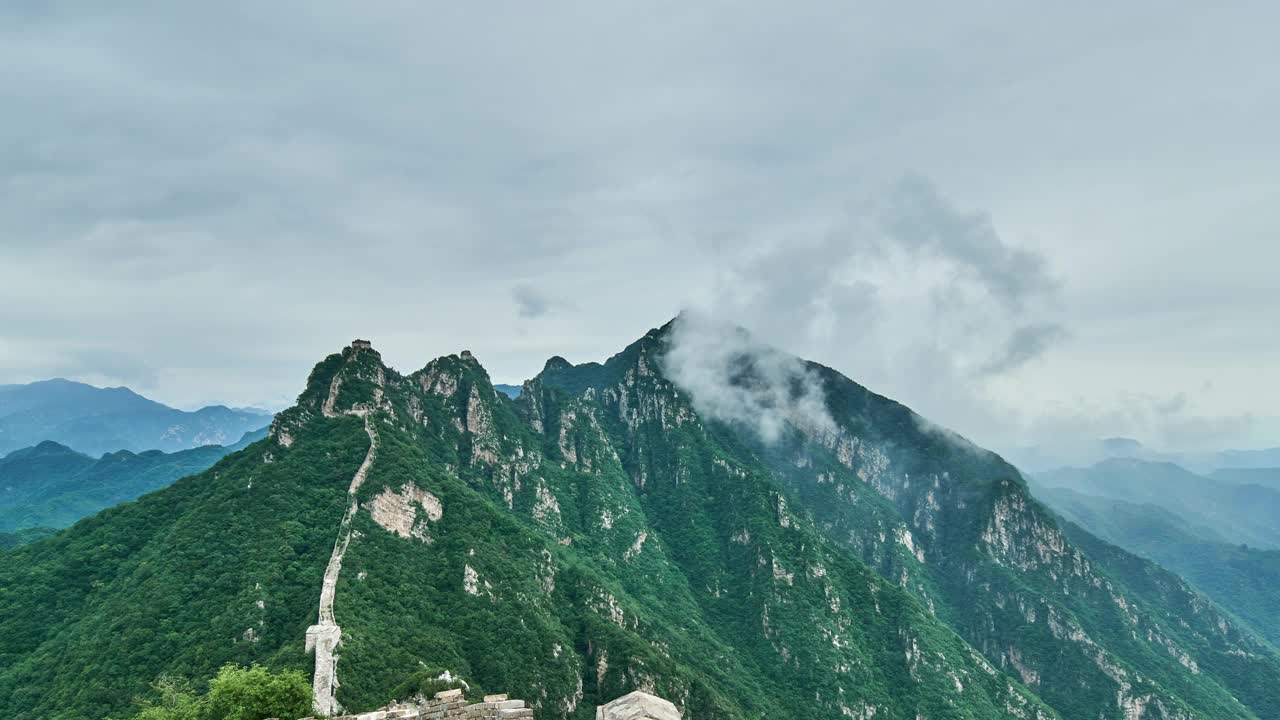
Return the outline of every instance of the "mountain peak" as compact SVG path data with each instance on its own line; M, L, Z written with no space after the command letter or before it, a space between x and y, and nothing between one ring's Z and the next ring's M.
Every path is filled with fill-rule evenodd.
M318 362L297 405L277 416L272 440L230 456L211 471L66 531L55 544L0 556L0 584L30 589L0 596L0 638L24 638L0 671L0 710L17 717L51 716L73 695L81 716L104 711L74 688L101 685L117 693L108 711L125 707L129 690L177 667L207 677L225 662L292 657L292 666L311 667L322 709L371 707L439 678L441 670L462 671L474 685L538 697L539 719L583 720L591 704L644 686L681 700L689 717L827 720L849 717L1122 717L1128 708L1176 708L1182 716L1247 720L1280 715L1270 688L1280 681L1277 658L1156 566L1103 546L1078 547L1006 463L929 426L908 409L832 371L763 344L738 328L683 314L604 361L578 364L554 356L514 403L503 400L471 353L448 354L407 375L388 368L366 340ZM119 627L152 627L169 622L173 633L121 637ZM40 671L45 659L84 670L69 676ZM50 588L45 577L76 577L72 588ZM127 660L108 668L93 660L114 652ZM147 574L130 571L147 558L157 560Z
M572 369L575 366L562 356L557 355L548 359L544 365L543 372L553 372Z

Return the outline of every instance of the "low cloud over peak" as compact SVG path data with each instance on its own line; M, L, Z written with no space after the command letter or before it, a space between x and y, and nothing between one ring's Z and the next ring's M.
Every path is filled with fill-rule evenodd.
M829 413L820 379L802 360L759 341L746 330L697 311L684 311L671 324L668 349L662 358L665 372L677 386L689 394L696 409L703 414L721 421L750 427L766 444L775 442L788 425L822 433L835 432L836 425Z

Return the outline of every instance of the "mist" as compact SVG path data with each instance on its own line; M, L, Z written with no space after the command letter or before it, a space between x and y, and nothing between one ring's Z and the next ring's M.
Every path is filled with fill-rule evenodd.
M699 413L723 422L745 426L766 443L775 443L789 424L809 432L828 433L836 431L836 425L828 410L819 377L799 359L759 341L743 328L729 324L699 311L686 311L676 318L671 329L669 349L662 358L663 370L679 388L688 393Z

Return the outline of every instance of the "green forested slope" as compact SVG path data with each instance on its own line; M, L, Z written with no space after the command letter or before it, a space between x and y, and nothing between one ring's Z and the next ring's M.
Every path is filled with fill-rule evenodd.
M1181 518L1154 506L1133 504L1086 495L1059 488L1036 488L1035 493L1056 512L1095 536L1158 563L1181 576L1247 625L1250 629L1276 646L1280 646L1280 552L1224 543L1212 532L1206 540L1205 530L1190 526Z
M924 426L908 410L817 367L834 428L794 422L773 442L698 410L691 394L671 382L664 370L670 328L652 332L606 363L576 366L557 358L513 400L495 389L469 354L444 357L407 376L385 367L371 349L349 348L317 365L295 407L279 415L270 436L192 478L86 520L50 539L0 556L0 712L11 718L96 718L121 711L160 672L205 679L227 660L311 670L302 639L317 615L321 581L335 546L353 477L373 442L372 461L357 491L332 609L341 630L338 700L352 710L377 707L443 668L481 689L511 693L536 705L539 718L591 718L594 704L640 687L677 701L691 718L1126 718L1275 718L1266 683L1280 681L1274 656L1171 578L1132 583L1152 565L1117 551L1077 548L1029 497L1017 473L994 456ZM733 382L753 382L749 369Z
M240 443L229 446L211 445L170 453L153 450L137 453L126 450L108 453L97 460L51 441L15 451L0 459L0 532L11 532L34 527L60 528L71 524L80 518L168 485L177 479L206 469L223 456L265 435L265 430L244 435Z

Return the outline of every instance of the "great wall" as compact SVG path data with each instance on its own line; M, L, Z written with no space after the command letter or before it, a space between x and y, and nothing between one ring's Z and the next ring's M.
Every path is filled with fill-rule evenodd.
M349 506L340 523L332 554L322 581L317 624L309 627L306 633L305 650L315 654L315 667L313 677L314 708L318 714L333 715L342 711L334 695L338 686L337 670L338 656L336 651L341 641L341 627L337 624L333 611L334 598L343 558L350 541L352 521L358 509L357 493L372 467L377 455L378 439L375 428L371 421L371 408L357 407L340 412L336 408L336 401L341 388L342 376L338 372L331 382L328 395L322 407L322 414L330 419L345 414L362 417L370 443L365 458L353 477L348 488ZM358 340L352 343L353 353L371 349L368 342ZM384 380L380 369L376 381L378 389L375 404L380 401Z
M525 701L508 699L506 694L488 695L478 702L468 702L460 688L437 692L432 699L415 702L393 704L375 711L334 717L329 720L517 720L535 718L534 709L527 707ZM608 704L597 707L596 720L682 720L682 713L670 702L644 692L636 691L616 699Z
M336 651L341 642L342 632L333 613L334 597L344 555L350 541L352 520L359 507L356 495L377 458L378 435L371 421L372 411L381 401L385 381L380 370L377 375L373 407L359 405L341 411L336 406L342 383L341 372L335 374L321 408L323 417L335 418L345 414L361 417L370 442L365 458L352 478L348 488L349 506L340 523L332 554L322 581L317 624L310 626L306 633L306 651L316 654L313 681L314 712L319 716L335 720L514 720L535 717L534 712L523 700L511 699L506 694L486 695L480 702L468 702L461 688L437 692L432 699L418 698L415 702L396 703L377 710L358 714L338 715L342 709L335 696L339 684L337 674L338 655ZM637 690L596 708L596 720L682 720L682 713L671 702ZM352 343L352 356L372 349L369 341L357 340Z

